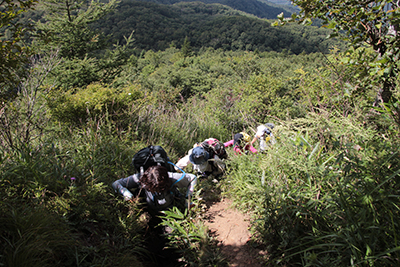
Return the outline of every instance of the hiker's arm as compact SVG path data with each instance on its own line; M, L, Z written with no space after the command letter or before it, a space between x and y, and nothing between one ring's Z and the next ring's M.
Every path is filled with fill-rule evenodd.
M256 135L251 142L251 146L252 145L255 143L253 142L257 142L256 141L259 137Z
M188 189L186 195L187 196L192 196L195 188L195 186L197 183L197 176L193 174L187 174L185 175L189 176L190 183L188 187Z
M115 191L117 193L121 194L124 198L126 200L130 200L133 196L133 195L129 190L129 189L136 188L139 186L139 174L135 174L128 177L119 179L114 182L113 181L112 187Z
M197 176L193 174L187 173L182 177L183 174L181 173L171 173L171 174L170 178L173 180L173 184L176 180L177 181L176 186L180 188L187 188L186 196L191 195L193 194L197 180Z
M186 156L180 159L176 164L176 166L182 169L183 169L190 163L189 156L190 155L186 155Z
M272 146L273 145L277 142L276 141L275 138L273 134L274 133L270 133L270 140L269 140Z
M232 146L234 143L234 139L231 140L224 143L225 148L226 147Z

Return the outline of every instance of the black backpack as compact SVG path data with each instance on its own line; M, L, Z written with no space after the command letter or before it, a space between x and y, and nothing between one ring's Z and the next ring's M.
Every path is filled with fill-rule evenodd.
M150 146L144 148L140 150L134 155L132 160L132 164L136 170L136 171L140 172L140 168L143 167L143 171L146 171L149 167L157 165L160 165L166 167L169 172L173 172L175 171L172 163L167 155L166 151L160 146L154 146L150 145Z
M223 159L227 159L228 155L225 148L224 144L220 141L214 138L209 138L202 142L201 145L210 155L210 158L213 158L214 155L216 155L220 158Z

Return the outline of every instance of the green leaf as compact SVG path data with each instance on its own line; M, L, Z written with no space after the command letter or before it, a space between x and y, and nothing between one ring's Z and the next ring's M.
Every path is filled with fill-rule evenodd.
M309 160L313 157L314 153L318 150L319 146L319 141L315 146L314 148L308 157Z
M332 21L329 23L330 24L325 27L329 29L334 29L336 26L337 25L336 22Z
M387 63L389 60L385 57L375 62L378 63L384 64Z

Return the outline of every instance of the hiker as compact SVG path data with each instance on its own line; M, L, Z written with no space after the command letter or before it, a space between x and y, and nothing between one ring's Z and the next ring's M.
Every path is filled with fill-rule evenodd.
M251 153L257 153L257 149L254 148L251 144L251 136L244 132L240 132L240 133L235 134L233 139L224 143L224 146L227 147L233 146L233 149L235 153L235 155L239 155L243 153L247 154L250 150Z
M183 169L191 163L194 169L199 176L206 177L212 175L216 178L221 176L224 172L226 166L222 159L227 159L227 154L223 143L214 138L209 138L200 143L196 143L193 148L194 149L189 150L187 155L179 160L176 164L177 167Z
M197 179L196 175L187 173L168 172L166 167L159 165L151 166L140 176L140 173L136 173L128 177L117 180L112 184L113 189L127 200L131 200L135 197L139 195L145 196L145 198L148 208L154 211L159 211L167 209L171 207L177 194L177 188L186 188L186 198L193 195L195 184L196 186Z
M258 138L260 141L260 150L261 152L265 152L267 148L267 142L270 141L272 145L273 143L274 145L275 141L274 137L272 133L272 129L274 128L274 124L272 123L267 123L257 127L257 131L253 139L250 144L253 145L256 141Z

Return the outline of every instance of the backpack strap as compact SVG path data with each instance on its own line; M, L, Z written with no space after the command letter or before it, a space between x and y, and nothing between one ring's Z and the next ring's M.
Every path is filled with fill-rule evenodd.
M168 160L168 164L170 164L176 167L181 171L182 171L182 176L172 184L169 190L170 194L174 194L174 192L172 190L175 184L182 180L185 177L186 173L187 172L185 172L180 168L173 163L169 161ZM157 196L156 194L152 193L152 198L153 204L154 202L157 207L159 206L158 201L155 201L155 197Z
M149 149L150 149L149 154L146 159L144 163L143 162L143 166L145 166L147 162L150 158L152 155L154 158L153 153L153 146L151 145L150 144Z
M174 166L179 169L182 173L182 176L171 185L171 190L173 186L185 177L186 173L187 172L185 172L180 168L173 163L169 161L168 162L168 163Z

